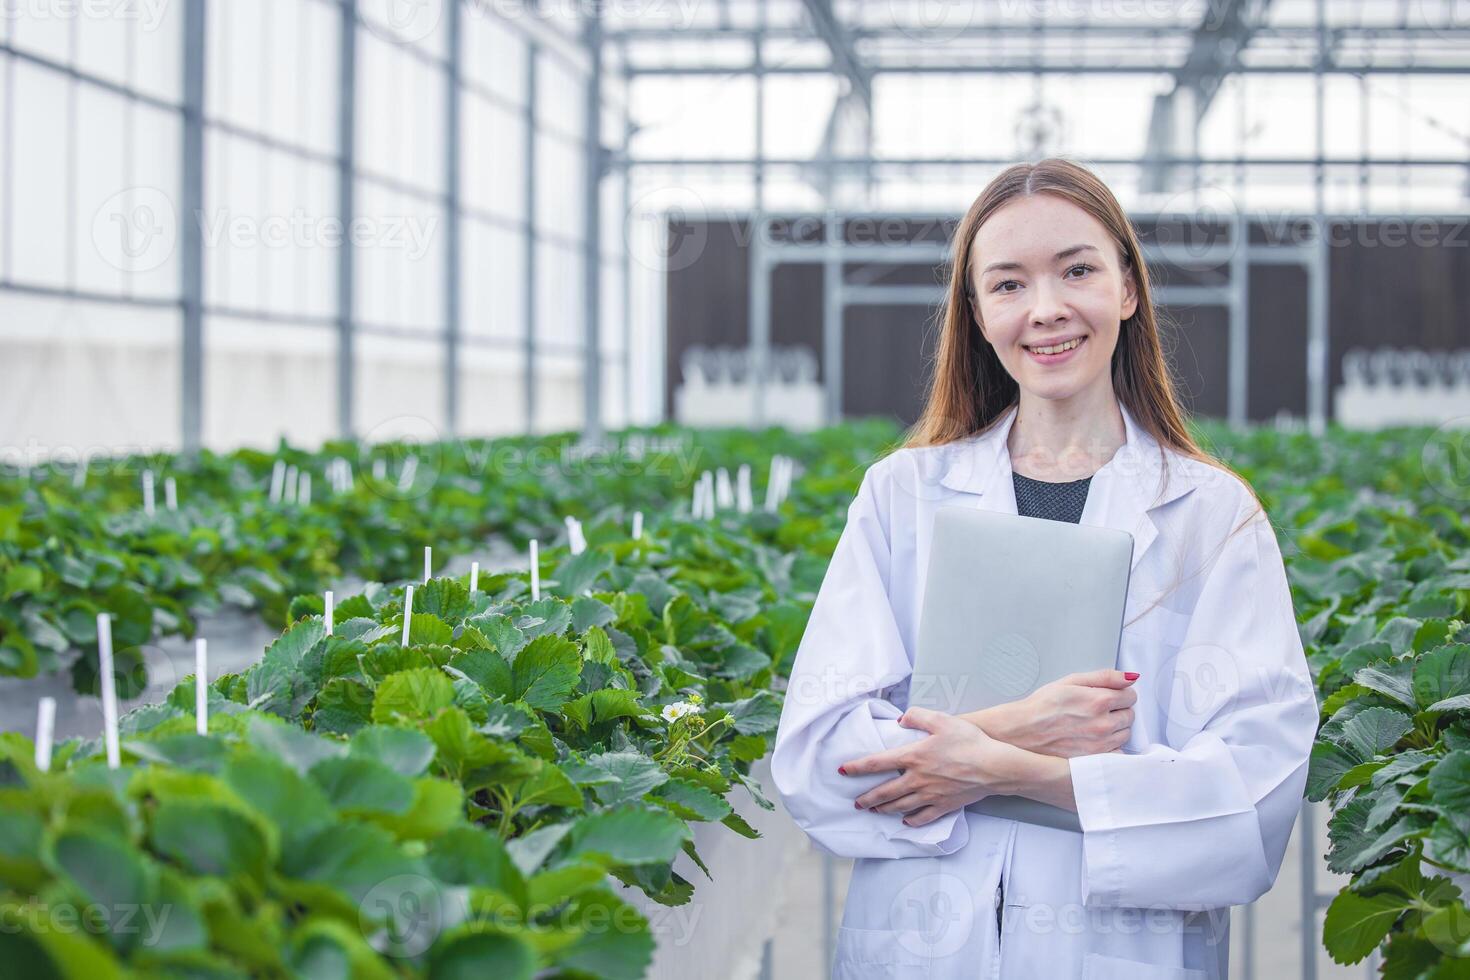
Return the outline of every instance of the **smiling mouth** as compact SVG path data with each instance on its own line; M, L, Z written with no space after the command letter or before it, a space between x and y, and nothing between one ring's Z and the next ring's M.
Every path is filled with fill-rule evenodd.
M1028 351L1038 354L1053 354L1064 353L1078 347L1085 341L1086 337L1077 337L1059 344L1042 346L1021 345Z

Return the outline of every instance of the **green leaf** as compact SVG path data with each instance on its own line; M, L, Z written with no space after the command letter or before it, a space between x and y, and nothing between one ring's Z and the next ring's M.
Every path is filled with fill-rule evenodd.
M341 812L356 815L375 813L405 814L412 805L414 797L413 782L385 765L370 758L351 757L324 760L313 767L309 776L322 790L329 802Z
M655 790L655 797L679 816L687 820L700 821L721 820L733 811L728 802L704 787L683 779L672 779Z
M1412 675L1414 668L1413 657L1406 657L1401 659L1358 670L1353 676L1354 682L1362 686L1385 695L1411 711L1417 710L1418 706L1412 684Z
M1430 771L1428 781L1434 804L1451 812L1470 813L1470 750L1458 750L1445 755Z
M685 822L665 810L628 804L581 817L575 822L569 835L570 845L567 857L571 859L586 854L601 854L618 863L631 864L672 861L680 850L683 841L693 837Z
M576 942L554 954L556 962L574 972L616 980L637 980L645 975L653 957L655 942L645 917L630 905L606 890L596 889L579 894L565 919L577 935ZM607 928L604 923L617 923L617 928Z
M197 875L242 875L263 883L268 868L272 863L268 843L257 825L237 811L218 804L202 801L170 800L159 805L152 818L151 839L153 847Z
M365 685L357 681L344 678L334 678L326 683L317 696L315 710L312 716L312 726L317 731L351 734L371 722L373 692Z
M386 726L375 726L357 731L350 743L350 755L370 759L382 763L398 774L409 778L422 775L432 763L435 755L435 745L429 737L420 731Z
M590 589L599 577L612 566L612 559L602 551L589 549L570 557L559 566L554 574L558 593L569 598L579 596L586 590Z
M449 625L457 623L472 614L473 608L467 587L454 578L435 578L415 592L415 607L417 611L431 614Z
M750 696L728 705L717 706L726 708L732 716L734 731L747 735L763 734L775 731L779 723L782 707L780 701L770 691L760 690Z
M522 700L532 707L542 710L557 710L575 690L581 664L576 645L560 636L539 636L518 654L513 666L512 691L514 700Z
M4 582L5 598L9 599L21 593L41 593L43 584L42 569L30 564L22 563L11 566L6 572Z
M238 754L225 765L221 777L239 798L264 817L268 823L279 828L284 838L289 841L314 832L335 819L331 805L318 785L305 777L281 759L261 753Z
M1384 893L1365 897L1345 888L1329 905L1324 922L1323 942L1335 961L1344 964L1357 963L1363 959L1383 941L1407 906L1402 898L1391 893Z
M579 783L585 781L582 777L588 773L597 774L593 789L600 801L609 806L639 799L646 793L668 780L668 775L654 760L638 751L621 751L596 754L588 757L583 765L577 769Z
M510 664L501 654L492 649L478 649L456 654L447 665L478 685L489 698L514 697L514 685Z
M1414 666L1412 683L1416 699L1421 707L1428 707L1437 702L1470 693L1470 644L1453 644L1440 647L1422 655Z
M530 980L536 969L536 955L528 940L515 933L497 930L477 924L471 928L453 935L435 945L429 975L435 980L485 980L488 976L500 980Z
M100 906L110 914L120 914L127 908L141 909L153 905L156 886L155 872L144 861L143 857L125 841L111 834L91 828L78 827L62 831L51 841L47 850L50 864L75 885L87 902ZM113 937L114 944L123 949L129 949L138 939L138 933L115 933Z
M403 723L431 718L442 709L454 704L454 690L450 678L440 670L432 668L418 668L392 674L385 678L376 691L372 712L373 721L380 724Z
M294 726L260 716L250 717L247 729L249 741L259 748L279 758L304 776L311 768L323 759L346 755L347 747L344 743L306 732Z
M1405 713L1385 707L1370 707L1355 715L1343 726L1340 740L1351 746L1365 760L1391 748L1407 733L1413 729L1413 719Z

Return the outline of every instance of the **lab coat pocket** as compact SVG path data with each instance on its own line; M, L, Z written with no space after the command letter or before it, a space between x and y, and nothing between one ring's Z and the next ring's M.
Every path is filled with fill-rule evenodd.
M1203 970L1171 967L1089 952L1085 955L1081 980L1206 980L1207 973Z
M929 975L932 965L931 961L907 948L894 930L839 927L832 976L834 980L867 980L871 978L891 978L895 980L915 980Z

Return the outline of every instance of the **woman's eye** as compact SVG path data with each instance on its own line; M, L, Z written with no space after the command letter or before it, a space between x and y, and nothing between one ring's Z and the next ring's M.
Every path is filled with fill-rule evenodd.
M991 290L993 292L1007 292L1012 291L1003 289L1006 285L1019 284L1014 280L1004 280L994 285ZM1079 270L1083 270L1087 272L1095 271L1094 267L1087 264L1078 264L1066 270L1069 273Z

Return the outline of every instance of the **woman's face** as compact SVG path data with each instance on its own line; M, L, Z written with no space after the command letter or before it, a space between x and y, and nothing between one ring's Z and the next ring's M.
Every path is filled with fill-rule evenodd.
M1022 390L1046 399L1066 399L1099 385L1111 385L1110 366L1122 322L1135 312L1137 299L1132 277L1124 273L1113 238L1099 221L1071 202L1051 194L1042 193L1015 199L994 212L976 232L969 274L982 334L994 349L1003 366ZM1050 355L1039 349L1058 344L1072 349Z

